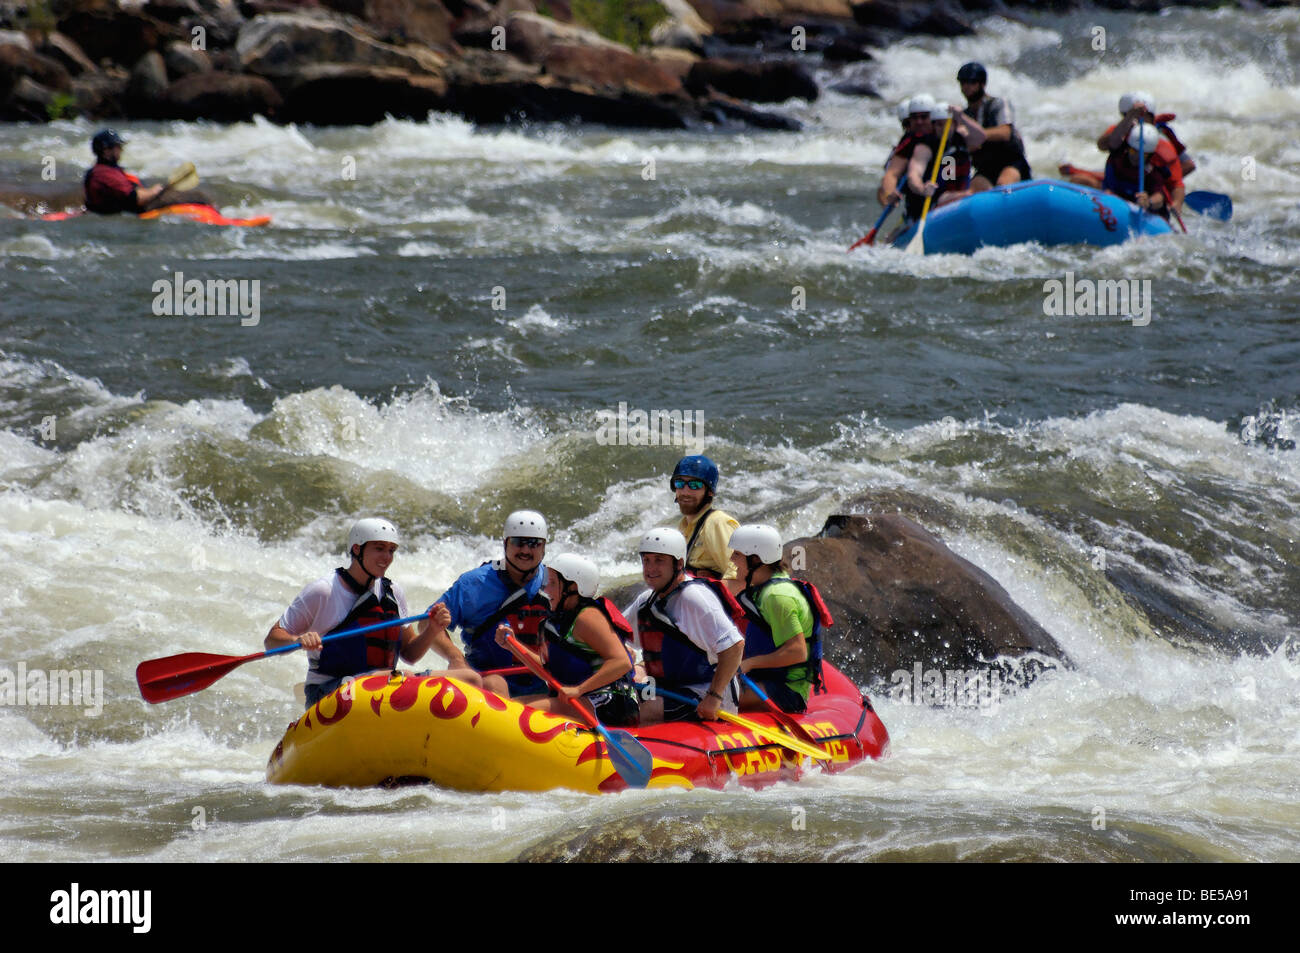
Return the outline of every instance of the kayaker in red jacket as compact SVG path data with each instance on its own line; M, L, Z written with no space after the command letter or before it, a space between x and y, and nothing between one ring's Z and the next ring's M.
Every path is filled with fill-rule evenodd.
M105 129L93 136L91 146L97 160L84 179L85 203L88 210L99 214L138 213L166 205L186 203L212 205L211 199L198 190L168 191L166 185L143 186L138 177L124 171L119 165L123 147L127 142L115 130Z

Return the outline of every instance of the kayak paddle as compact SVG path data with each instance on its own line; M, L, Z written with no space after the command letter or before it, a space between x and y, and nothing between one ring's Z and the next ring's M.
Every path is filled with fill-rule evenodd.
M601 723L589 701L583 696L568 700L590 729L598 733L606 743L610 759L619 775L631 788L647 788L653 769L653 754L637 739L625 730L610 730ZM506 638L506 643L513 655L535 675L547 683L553 690L560 692L562 685L511 635Z
M847 249L847 252L851 252L861 245L871 245L879 229L889 215L898 204L901 197L901 193L895 193L892 201L888 203L878 218L870 231Z
M301 643L293 643L245 656L227 656L205 653L192 652L142 662L137 668L136 675L142 697L149 703L154 704L195 693L209 686L231 671L247 662L293 651L302 647ZM385 621L325 636L321 643L353 636L373 630L416 622L427 617L426 612L413 616Z
M171 175L167 181L163 191L173 190L182 191L191 190L197 188L200 182L195 165L191 162L186 162L177 168Z
M1223 221L1229 221L1233 214L1233 204L1231 198L1226 194L1209 191L1196 191L1185 194L1184 205L1199 213Z
M817 740L807 730L803 725L778 706L763 690L758 683L742 672L737 674L744 684L755 693L778 721L799 738L817 746Z
M1186 234L1187 230L1181 215L1178 210L1174 205L1168 188L1162 185L1162 190L1167 206L1176 219L1183 233Z
M821 760L832 760L832 756L825 751L792 737L777 729L764 726L736 714L720 709L716 718L744 727L757 736L811 758ZM688 704L698 704L698 700L666 690L656 685L653 690L659 695Z
M923 234L933 195L927 195L925 201L922 214L913 237L904 250L906 254L924 254ZM953 122L951 114L945 124L944 129L935 158L935 162L930 179L930 184L936 183L945 150L946 144Z
M1146 154L1144 148L1144 141L1145 123L1140 118L1138 121L1139 141L1138 154L1138 194L1145 192L1144 178L1146 159Z

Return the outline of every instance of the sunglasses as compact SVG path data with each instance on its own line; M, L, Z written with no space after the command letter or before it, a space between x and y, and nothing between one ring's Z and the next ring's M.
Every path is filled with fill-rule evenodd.
M683 488L688 488L696 491L705 489L706 485L702 480L696 479L674 478L671 481L671 488L675 490Z
M544 547L546 541L542 538L520 537L509 537L509 543L517 548L535 548Z

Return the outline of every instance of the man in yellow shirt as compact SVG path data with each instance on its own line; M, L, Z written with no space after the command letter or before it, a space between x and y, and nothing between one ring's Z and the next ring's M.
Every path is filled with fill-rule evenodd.
M686 572L723 580L734 595L744 587L731 560L730 536L739 525L737 520L712 505L719 477L718 467L707 456L693 455L682 458L676 466L669 482L682 516L677 528L687 542Z

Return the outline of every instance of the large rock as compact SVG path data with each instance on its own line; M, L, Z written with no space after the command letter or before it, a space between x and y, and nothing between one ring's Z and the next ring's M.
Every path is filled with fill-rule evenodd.
M205 71L187 75L173 82L167 90L166 97L168 113L172 118L189 120L206 119L227 122L247 121L258 115L275 117L284 100L267 79L249 74L234 74Z
M119 66L90 73L84 73L74 79L72 92L79 113L91 118L116 118L123 115L122 103L129 78L127 71Z
M832 515L816 537L794 540L786 545L786 556L799 574L817 584L836 622L828 631L826 655L858 681L888 682L893 671L911 672L918 663L923 669L968 670L988 667L999 657L1057 660L1070 664L1061 646L986 573L949 549L943 542L916 522L898 513L876 511L861 515Z
M630 48L604 38L594 31L578 25L561 23L535 13L514 13L507 19L505 37L506 51L526 63L540 65L544 63L552 47L556 45L575 46L585 46L605 51L631 53Z
M295 74L291 82L283 86L284 104L277 117L289 122L323 125L372 125L389 115L400 118L425 119L430 111L446 110L447 83L441 76L412 72L392 67L328 63L304 67Z
M47 87L33 81L31 77L23 75L6 88L0 88L0 121L25 121L29 122L48 121L55 102L55 92Z
M59 7L58 30L73 39L91 60L97 63L107 60L129 66L135 64L146 53L159 48L165 39L181 39L183 34L180 28L143 14L122 8L108 0L70 0Z
M976 31L959 6L952 0L863 0L852 5L853 18L859 23L869 26L877 26L942 36L973 35Z
M354 16L365 22L378 38L395 43L415 42L451 53L458 49L452 34L453 16L439 0L322 0L322 6Z
M649 59L623 50L556 43L550 47L543 64L545 72L560 79L601 89L624 90L650 96L680 96L684 94L681 80Z
M740 62L718 59L705 59L695 64L689 72L686 82L687 88L699 92L711 88L728 96L755 102L783 102L793 97L813 101L818 97L818 87L811 74L802 65L781 61L764 61Z
M725 35L743 27L752 28L761 25L774 26L774 21L770 16L763 14L746 4L729 0L688 0L689 4L715 34Z
M350 25L327 17L302 14L265 14L250 20L240 31L235 49L245 70L274 79L290 80L308 67L326 64L341 64L399 70L415 74L440 75L445 59L434 52L417 46L401 47L381 42L370 35L359 25Z
M58 62L73 76L96 71L96 66L73 39L55 30L45 36L37 52Z
M162 55L156 51L150 51L140 58L132 69L126 92L127 108L137 115L160 116L162 101L167 92L168 82L166 67Z
M205 50L193 48L191 44L179 40L168 43L163 54L168 74L174 79L212 71L213 66L210 58Z
M50 90L65 91L71 90L71 78L68 71L57 61L33 51L29 45L8 44L0 46L0 97L17 86L22 78L29 78L32 83ZM29 94L34 91L27 89Z

